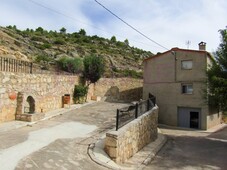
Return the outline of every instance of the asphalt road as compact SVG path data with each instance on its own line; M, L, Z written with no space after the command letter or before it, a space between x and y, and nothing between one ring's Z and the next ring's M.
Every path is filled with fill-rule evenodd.
M192 131L169 129L161 129L168 137L168 141L155 158L145 169L148 170L208 170L227 170L227 126L225 128L215 133L210 134L208 133L202 133L198 131Z

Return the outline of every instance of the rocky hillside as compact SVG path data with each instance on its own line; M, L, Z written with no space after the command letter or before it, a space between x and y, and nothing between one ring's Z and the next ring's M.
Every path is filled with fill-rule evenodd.
M30 29L24 30L19 30L14 26L10 26L6 27L0 27L0 56L15 58L35 62L42 68L53 71L60 68L57 67L57 61L63 57L68 58L82 58L87 55L92 55L90 54L98 55L104 58L105 64L105 76L107 77L118 76L141 76L141 66L143 59L152 55L154 55L151 52L142 50L134 47L131 47L127 39L123 42L117 41L115 35L110 39L106 39L101 37L95 36L90 36L86 35L86 31L82 29L78 32L71 33L67 33L65 28L61 28L59 32L55 31L47 31L40 27L35 30Z

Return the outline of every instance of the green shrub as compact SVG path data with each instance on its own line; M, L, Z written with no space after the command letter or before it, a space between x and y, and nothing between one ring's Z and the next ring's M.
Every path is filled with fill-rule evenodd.
M116 43L116 41L117 41L115 36L112 36L110 40L111 42Z
M85 102L86 98L85 97L87 96L88 90L88 86L79 85L75 85L73 95L73 99L75 103L80 103Z
M126 77L139 78L137 79L143 78L143 74L140 70L140 72L138 72L134 70L127 69L123 70L119 70L115 67L111 70L116 73L117 73L118 76L122 77Z
M68 72L73 73L81 73L83 70L83 60L80 58L70 58L64 57L62 58L57 62L61 69Z
M36 57L35 61L39 63L44 62L42 63L47 63L51 61L51 58L49 56L45 55L40 55L36 56Z
M84 76L85 80L87 80L90 85L90 83L94 83L96 82L100 79L104 72L104 62L103 58L96 56L92 55L90 56L86 56L84 59Z
M47 49L51 48L51 44L47 43L45 43L41 46L45 49L46 49L49 48Z
M42 41L42 38L37 36L32 36L31 39L33 41Z
M43 43L45 44L36 44L35 46L40 49L43 50L48 49L52 47L52 45L48 43Z
M136 72L135 70L131 70L127 69L123 71L124 76L127 77L138 78L142 78L143 77L142 72Z
M65 41L61 38L57 38L56 40L55 38L54 44L59 45L64 45L65 43Z
M125 47L125 43L120 41L119 42L118 40L116 45L119 47Z
M86 36L86 31L84 29L80 29L80 31L78 33L81 35Z

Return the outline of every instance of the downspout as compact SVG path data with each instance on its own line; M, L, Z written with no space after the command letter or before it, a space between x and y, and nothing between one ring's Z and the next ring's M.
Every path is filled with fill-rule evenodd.
M174 74L174 79L176 83L177 79L177 64L176 51L171 51L171 54L174 55L174 71L175 69Z

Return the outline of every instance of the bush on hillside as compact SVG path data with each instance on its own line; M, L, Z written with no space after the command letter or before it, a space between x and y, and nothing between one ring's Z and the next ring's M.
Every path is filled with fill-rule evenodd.
M54 40L56 41L52 42L57 45L64 45L66 43L63 38L58 38Z
M80 58L72 58L65 57L61 58L59 61L58 59L58 64L62 70L72 73L81 73L83 70L83 60Z
M87 79L88 83L89 84L94 83L98 81L100 79L104 72L104 62L103 58L102 58L98 56L90 55L92 56L86 56L84 59L84 70L83 74L86 81Z

